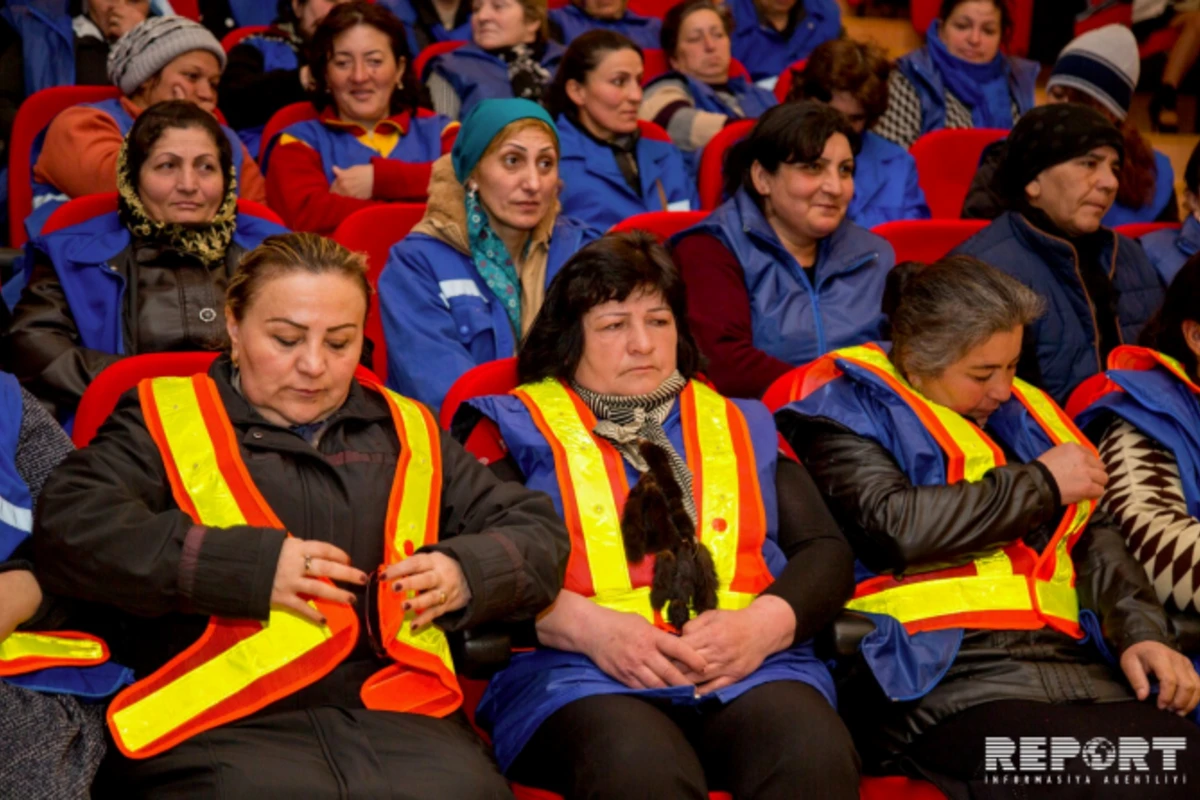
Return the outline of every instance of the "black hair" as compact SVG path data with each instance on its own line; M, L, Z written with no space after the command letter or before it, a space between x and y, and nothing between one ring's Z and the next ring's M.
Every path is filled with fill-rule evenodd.
M356 26L365 25L380 31L387 37L395 60L406 59L401 86L392 92L389 111L394 114L406 109L414 114L422 98L420 84L414 72L414 60L411 56L403 23L386 7L364 0L351 0L351 2L336 5L317 28L308 50L312 77L316 87L312 103L321 111L334 101L326 80L326 71L333 52L337 37Z
M782 164L802 164L814 162L821 158L828 140L834 135L840 133L848 139L853 153L857 155L861 148L861 139L841 112L823 103L815 101L787 102L772 108L759 117L749 134L728 151L723 168L725 193L731 195L744 188L756 202L761 204L762 198L754 187L751 172L752 165L757 161L769 174L775 174Z
M681 278L665 247L651 234L641 231L609 234L587 245L568 260L548 287L544 301L518 352L518 375L521 383L531 383L550 377L571 380L584 351L583 317L593 307L611 301L623 301L638 290L660 292L673 313L677 332L677 369L686 378L692 378L703 366L702 356L688 328L685 289Z
M140 172L153 146L167 130L198 128L206 131L218 150L220 168L224 183L223 192L227 190L233 161L232 148L228 138L213 115L191 102L184 100L169 100L154 104L139 114L128 134L127 166L129 175L136 187Z
M1186 165L1184 175L1185 189L1195 195L1200 196L1200 143L1199 141L1193 150Z
M1161 352L1182 363L1193 381L1200 380L1200 363L1185 339L1182 328L1184 322L1189 321L1200 323L1200 254L1190 258L1170 283L1163 304L1141 333L1138 340L1141 345Z
M571 42L563 55L544 104L553 118L561 114L569 114L576 110L566 91L567 82L573 80L581 84L586 83L587 77L609 53L628 49L638 53L639 58L643 57L643 50L627 37L614 31L598 28L580 35Z

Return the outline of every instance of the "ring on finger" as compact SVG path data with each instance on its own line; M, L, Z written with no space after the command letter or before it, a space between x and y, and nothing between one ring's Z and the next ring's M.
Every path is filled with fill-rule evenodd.
M447 594L443 591L439 591L438 600L438 605L442 605L446 604L447 600Z
M304 555L304 574L311 574L312 562L313 556L309 555Z

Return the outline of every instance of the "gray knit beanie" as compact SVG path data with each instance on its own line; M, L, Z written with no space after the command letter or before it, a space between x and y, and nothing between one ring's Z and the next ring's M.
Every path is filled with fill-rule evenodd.
M1140 60L1137 38L1127 26L1111 24L1083 34L1067 44L1057 59L1046 89L1061 86L1073 88L1091 97L1109 111L1119 120L1124 120L1127 116L1140 75Z
M223 72L226 62L226 55L220 43L208 30L198 23L181 16L152 16L132 29L113 44L108 55L107 68L109 80L127 96L132 96L140 86L180 55L196 50L204 50L212 53L218 60Z

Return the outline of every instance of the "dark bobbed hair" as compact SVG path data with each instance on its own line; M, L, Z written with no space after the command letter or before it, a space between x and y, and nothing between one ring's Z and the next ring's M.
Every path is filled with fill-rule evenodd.
M670 9L664 16L660 34L660 44L667 58L673 57L677 48L680 30L686 18L697 11L710 10L717 14L720 18L727 35L731 35L735 25L732 12L727 5L710 0L685 0Z
M857 154L861 148L861 139L844 115L832 107L816 101L787 102L772 108L759 117L748 135L728 151L723 168L725 194L732 195L742 188L761 206L762 198L753 185L751 170L753 163L757 162L769 173L774 175L782 164L802 164L815 162L821 157L827 142L833 135L841 133L848 139L853 153Z
M1200 255L1192 256L1176 275L1167 290L1164 303L1141 332L1137 343L1168 355L1182 363L1194 381L1200 380L1200 362L1187 344L1182 329L1183 322L1190 321L1200 323Z
M633 49L641 59L644 53L639 46L622 34L602 28L597 28L580 35L571 42L563 55L544 104L552 117L572 112L576 109L566 90L567 83L572 80L584 85L588 76L609 53Z
M1013 16L1008 4L1008 0L990 0L993 6L999 10L1001 19L1001 43L1007 43L1010 39L1014 25ZM944 21L952 14L957 7L967 2L971 2L974 0L942 0L937 19Z
M584 348L583 316L593 307L611 301L623 301L638 291L660 292L674 315L677 334L677 369L686 378L692 378L703 367L703 359L687 325L686 296L682 279L665 247L651 234L641 231L607 235L587 245L568 260L548 287L543 304L521 345L518 355L518 374L521 383L535 382L549 377L571 380L582 357Z
M206 132L218 150L220 167L223 178L223 193L228 191L228 183L232 170L233 157L230 142L213 115L191 102L184 100L170 100L154 104L138 115L128 134L127 166L134 185L138 184L140 171L150 153L151 148L167 130L199 128Z
M787 99L791 101L809 99L829 104L835 92L848 92L862 104L866 118L866 127L870 129L887 110L889 96L887 80L892 67L884 52L876 45L841 38L824 42L812 51L802 72L798 73Z
M1184 177L1186 190L1194 195L1200 196L1200 143L1197 143L1190 156L1185 169Z
M326 70L333 55L336 39L345 32L359 25L366 25L380 31L388 38L395 60L406 59L401 88L393 90L390 105L390 113L394 114L406 109L415 114L421 95L418 81L413 70L413 64L403 23L386 7L364 0L351 0L351 2L335 5L318 27L308 48L312 77L316 87L311 100L320 111L334 102L326 78Z

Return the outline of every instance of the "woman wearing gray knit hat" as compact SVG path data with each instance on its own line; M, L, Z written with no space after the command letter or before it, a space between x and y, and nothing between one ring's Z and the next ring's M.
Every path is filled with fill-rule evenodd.
M34 174L34 211L26 224L31 236L39 232L54 208L72 197L116 191L116 165L119 149L135 118L148 107L166 100L187 100L212 113L216 111L218 83L226 58L220 43L202 26L181 16L151 17L118 40L108 55L108 75L113 84L121 90L123 97L76 106L61 112L47 129L41 153L36 158ZM241 198L266 202L265 183L253 159L232 130L223 126L232 143Z
M1141 73L1137 40L1128 27L1113 24L1086 33L1071 41L1059 55L1047 84L1047 96L1050 103L1076 103L1094 108L1120 127L1124 142L1124 151L1116 200L1104 218L1104 226L1111 228L1130 223L1180 221L1175 192L1175 175L1170 160L1163 154L1151 148L1127 114ZM1000 187L994 185L1006 145L1000 141L986 149L963 207L963 218L993 219L1004 210Z
M1090 107L1074 104L1054 104L1036 108L1021 119L1010 135L999 182L1008 210L955 251L979 258L1036 290L1045 300L1050 312L1029 328L1018 376L1045 389L1061 404L1080 382L1103 369L1108 352L1122 342L1133 341L1163 300L1163 284L1141 248L1101 223L1116 198L1124 148L1122 132L1104 115Z

